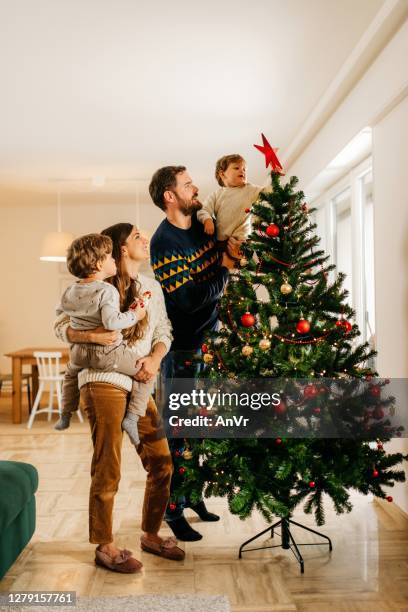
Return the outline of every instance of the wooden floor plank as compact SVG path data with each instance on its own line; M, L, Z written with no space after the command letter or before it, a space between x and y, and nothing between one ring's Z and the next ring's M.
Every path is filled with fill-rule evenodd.
M242 560L238 560L238 549L241 543L267 526L257 511L245 522L229 514L225 500L217 498L209 500L208 507L222 516L218 523L202 523L191 510L185 511L192 523L204 536L200 542L181 544L186 551L186 559L181 563L167 561L140 551L140 529L145 475L139 459L128 441L124 441L121 483L115 504L114 525L118 545L132 549L145 566L139 575L117 575L94 566L94 546L88 543L88 502L91 447L88 425L75 422L67 432L59 433L41 416L36 419L32 431L27 430L26 424L12 425L10 397L0 397L0 459L32 462L39 471L40 483L37 495L37 529L32 540L0 583L0 591L17 590L75 590L79 595L98 596L157 593L226 594L235 612L408 612L408 518L393 504L375 503L369 498L353 494L354 509L351 514L336 516L330 503L326 504L326 525L318 529L333 539L334 550L329 554L327 546L301 547L305 560L305 574L301 574L292 552L276 548L245 553ZM294 534L299 542L318 542L317 536L295 529ZM304 515L300 508L294 519L314 528L313 517ZM279 543L276 536L273 541L265 537L259 540L259 546ZM165 524L163 534L171 534Z

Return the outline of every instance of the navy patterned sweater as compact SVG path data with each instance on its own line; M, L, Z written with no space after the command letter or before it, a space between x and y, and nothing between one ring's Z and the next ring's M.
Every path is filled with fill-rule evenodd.
M218 253L213 237L205 234L203 226L197 219L196 214L193 214L191 227L186 230L178 228L165 219L158 227L152 238L150 247L152 268L163 289L168 315L173 327L173 339L172 350L193 350L201 346L205 332L215 328L217 321L217 305L228 278L228 268L220 266Z

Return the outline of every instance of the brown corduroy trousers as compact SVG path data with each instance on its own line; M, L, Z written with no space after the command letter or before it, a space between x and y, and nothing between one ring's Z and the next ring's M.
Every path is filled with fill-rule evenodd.
M126 391L107 383L94 382L84 385L81 389L81 403L88 417L94 449L91 467L91 484L89 504L89 539L90 543L105 544L113 541L112 528L112 516L114 499L120 480L122 437L121 423L125 414L128 396ZM159 531L170 493L170 484L173 467L171 456L161 420L154 400L150 397L145 416L139 418L138 425L140 443L137 450L147 474L142 516L142 531L155 533Z

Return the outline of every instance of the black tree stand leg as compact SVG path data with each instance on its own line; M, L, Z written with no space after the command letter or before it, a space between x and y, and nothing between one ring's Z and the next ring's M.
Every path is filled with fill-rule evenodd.
M301 573L304 573L304 561L299 549L298 546L319 546L327 543L296 543L290 529L290 525L292 524L327 540L329 551L332 551L332 543L329 537L313 529L287 518L283 518L251 538L241 545L239 551L239 558L242 559L242 553L255 550L280 547L284 549L290 549L293 553L300 565ZM277 527L281 527L281 544L252 548L244 550L244 547L268 532L271 531L271 538L274 538L274 532Z

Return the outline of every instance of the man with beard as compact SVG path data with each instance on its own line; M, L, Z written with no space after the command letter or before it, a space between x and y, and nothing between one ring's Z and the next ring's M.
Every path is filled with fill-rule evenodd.
M174 338L171 350L163 364L162 373L165 378L194 376L188 366L189 362L187 350L192 355L200 350L206 332L216 329L218 322L217 304L224 290L228 277L228 269L234 267L234 261L225 253L220 257L213 237L205 234L203 225L198 221L196 213L203 206L198 199L198 190L184 166L166 166L156 171L151 180L149 191L153 201L167 215L153 235L150 247L152 265L156 278L160 282L164 292L167 312L173 327ZM189 541L199 540L203 537L188 524L183 514L184 506L190 506L204 522L220 520L218 516L207 511L203 500L193 505L187 500L173 500L167 509L165 519L174 533L180 540ZM169 443L173 456L182 453L184 443L183 439L170 439ZM239 244L236 240L231 246L235 249L239 248ZM179 477L176 472L173 478Z

